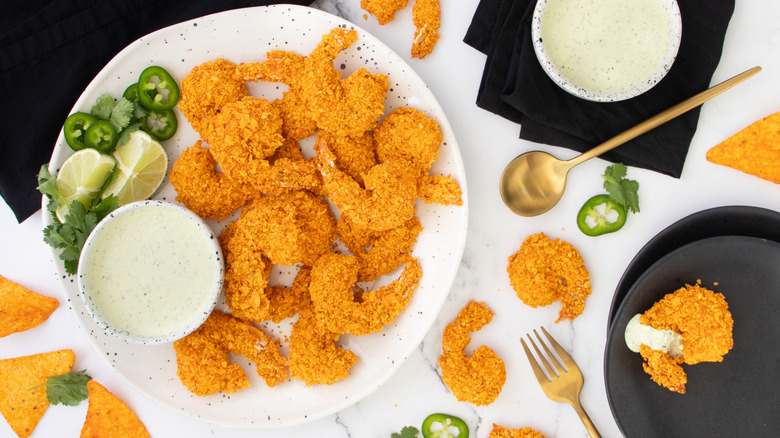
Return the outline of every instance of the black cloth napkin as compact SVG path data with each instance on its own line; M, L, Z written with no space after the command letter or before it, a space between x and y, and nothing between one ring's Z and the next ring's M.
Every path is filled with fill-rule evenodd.
M205 15L231 9L279 3L309 5L313 0L254 1L240 0L52 0L48 2L13 0L4 5L0 20L0 100L2 107L0 118L0 192L20 223L40 208L41 197L37 190L37 174L42 164L48 162L63 123L74 103L97 73L118 53L135 40L158 29Z
M556 85L546 74L537 60L532 44L531 21L536 0L481 0L464 39L466 43L487 55L477 99L477 106L520 124L520 138L536 142L569 148L580 152L585 151L654 115L709 87L712 75L720 59L724 38L735 4L734 0L715 0L704 2L696 0L678 0L682 21L682 40L676 60L664 79L646 93L626 101L605 103L583 100L568 93ZM649 169L678 178L681 174L688 148L697 126L700 110L697 108L603 155L603 159Z

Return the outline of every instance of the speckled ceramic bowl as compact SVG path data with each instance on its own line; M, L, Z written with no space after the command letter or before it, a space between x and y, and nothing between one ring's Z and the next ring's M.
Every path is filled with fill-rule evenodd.
M680 12L676 0L591 0L577 1L553 0L538 0L532 19L532 34L534 50L543 69L554 82L569 93L587 100L602 102L613 102L633 98L649 90L665 76L675 60L681 42L682 28Z
M129 343L152 344L168 343L187 335L203 323L215 306L222 289L224 266L220 245L210 227L194 213L179 205L163 201L152 200L132 203L117 209L98 224L86 241L78 266L78 282L80 293L88 312L101 328Z

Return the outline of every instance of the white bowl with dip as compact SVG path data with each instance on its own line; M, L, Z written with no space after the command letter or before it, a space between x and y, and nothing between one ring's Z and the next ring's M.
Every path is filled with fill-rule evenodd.
M552 80L569 93L587 100L602 102L620 101L635 97L649 90L666 75L676 58L682 35L682 26L679 8L676 0L538 0L532 19L532 33L533 47L543 69Z
M98 224L88 238L82 251L78 267L78 283L81 296L88 311L98 324L108 332L130 343L155 344L171 342L192 332L203 323L213 309L221 293L224 274L224 264L220 246L216 236L204 221L188 209L169 202L150 200L132 203L118 208Z

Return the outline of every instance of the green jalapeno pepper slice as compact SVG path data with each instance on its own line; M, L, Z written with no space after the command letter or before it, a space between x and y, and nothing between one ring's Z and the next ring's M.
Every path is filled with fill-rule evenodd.
M77 112L70 115L64 122L63 132L66 142L72 150L77 151L88 147L85 141L85 132L92 124L98 121L96 117L90 114L81 112Z
M143 106L149 110L156 111L164 111L172 109L177 103L179 99L180 90L176 81L166 70L158 66L149 66L141 73L137 86L138 100Z
M620 204L615 202L606 194L600 194L592 197L582 206L577 216L577 224L580 230L585 234L589 236L597 236L614 232L622 228L626 221L627 217L627 213L624 207Z
M423 422L421 431L424 438L451 438L449 437L465 438L469 438L469 429L466 423L460 418L446 414L440 413L436 413L428 416Z
M150 111L142 120L141 129L146 132L159 141L164 141L170 139L176 133L178 124L176 115L173 110L169 110L165 111Z
M138 83L134 83L129 86L126 89L123 94L123 97L127 99L129 101L133 103L137 102L139 100L138 87Z
M105 154L110 154L115 149L118 137L118 131L110 122L102 120L97 120L88 127L85 133L84 138L86 146L97 150Z

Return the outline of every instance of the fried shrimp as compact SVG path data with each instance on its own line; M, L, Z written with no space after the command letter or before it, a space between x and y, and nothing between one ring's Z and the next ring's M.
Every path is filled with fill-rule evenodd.
M412 10L413 16L413 22L416 28L411 53L413 58L423 58L432 52L439 38L438 31L440 27L440 4L439 0L415 0Z
M281 100L275 101L279 106L283 121L283 132L285 137L300 140L314 134L317 128L316 123L309 110L301 86L301 80L303 73L305 57L292 52L282 51L269 51L267 55L267 59L262 62L239 64L236 69L236 74L245 81L256 81L278 82L286 84L289 88L284 93Z
M414 216L417 193L415 177L403 163L396 161L390 161L376 165L364 174L364 188L335 165L335 156L321 135L317 138L317 164L323 178L324 188L329 198L339 209L342 214L348 216L351 221L359 226L375 231L384 231L399 226Z
M560 299L562 306L556 323L564 319L574 320L584 309L585 301L592 291L588 271L578 250L568 243L559 239L551 240L542 232L527 237L517 252L509 257L507 270L511 284L517 295L525 304L532 307L547 306Z
M517 429L511 429L494 423L488 438L545 438L545 435L529 427L524 427Z
M443 139L439 126L434 119L413 108L399 108L387 116L377 127L374 132L374 140L377 156L380 162L393 161L398 161L406 163L416 175L417 180L418 196L428 203L439 203L445 205L462 205L462 193L458 184L451 176L429 175L429 170L439 154L439 148Z
M339 346L335 343L341 334L330 331L321 325L311 308L301 311L298 319L294 324L291 331L289 343L289 366L290 376L305 382L308 387L314 384L330 384L346 378L357 359L354 353Z
M270 308L270 302L265 292L269 282L272 264L262 253L254 240L247 236L243 230L239 228L238 220L230 224L220 233L219 240L225 260L224 291L227 304L237 318L253 321L262 321L268 319ZM248 211L249 207L242 212L242 216Z
M267 161L284 142L282 131L282 119L277 107L265 99L251 96L247 96L238 100L225 104L219 113L205 120L201 135L208 144L214 157L228 176L246 182L252 182L262 166L268 167Z
M375 16L380 25L384 25L392 21L395 17L395 13L407 6L407 0L361 0L360 4L362 9Z
M384 101L389 87L386 75L369 73L365 68L361 68L345 79L341 79L341 73L334 68L333 63L339 52L347 48L357 40L357 32L338 27L323 36L322 40L304 61L304 72L301 81L302 91L306 97L308 107L318 127L340 137L355 137L373 129L384 113Z
M227 103L235 101L249 94L244 81L236 77L235 72L236 65L231 62L223 59L218 59L214 61L209 61L195 67L185 77L181 83L181 91L178 107L196 131L201 132L202 122L209 117L217 113Z
M471 301L461 310L455 320L447 325L443 333L442 342L443 353L437 361L441 369L442 379L459 401L465 401L480 406L488 405L498 398L506 379L506 373L504 361L489 347L482 345L475 350L472 356L467 356L465 350L471 341L470 333L479 330L491 321L494 313L482 302Z
M395 228L381 232L374 232L360 228L349 222L346 218L342 217L338 221L336 229L341 240L353 255L357 256L360 261L360 268L358 272L358 281L363 282L372 281L378 277L391 273L402 263L406 255L410 254L413 246L422 228L420 221L415 217Z
M208 148L202 146L202 141L198 140L196 144L183 151L180 158L176 160L170 173L170 181L177 193L176 200L203 218L223 220L249 202L256 194L254 190L239 182L231 179L222 173L217 171L217 163Z
M293 317L302 310L311 306L310 300L309 287L311 267L302 266L300 269L292 285L289 289L283 286L269 286L266 290L266 295L269 300L269 312L268 319L276 323L278 323L287 318Z
M326 131L320 131L316 134L323 139L323 143L328 145L335 157L334 164L341 170L363 186L364 183L363 178L363 174L367 172L373 167L378 164L375 151L374 140L370 132L356 137L339 137L331 134Z
M233 240L240 239L251 241L262 254L268 257L272 264L288 266L300 263L311 266L324 253L331 250L330 242L335 238L335 219L330 212L327 202L323 198L303 190L299 190L264 196L254 201L250 208L246 208L236 223L236 235L231 238L231 249Z
M406 266L398 278L387 285L376 290L364 293L357 300L353 289L357 282L358 271L360 267L359 260L354 256L329 253L322 256L314 265L311 273L310 294L317 318L328 330L337 333L348 333L358 336L378 332L386 325L391 323L407 305L419 283L422 272L417 260L409 255L405 257Z
M177 374L182 383L191 391L197 395L207 395L223 391L229 393L251 386L244 371L239 365L230 362L228 352L242 355L255 364L258 376L262 377L270 388L287 379L287 362L279 352L279 342L270 337L258 327L219 311L214 311L204 323L191 334L174 342L178 369Z

